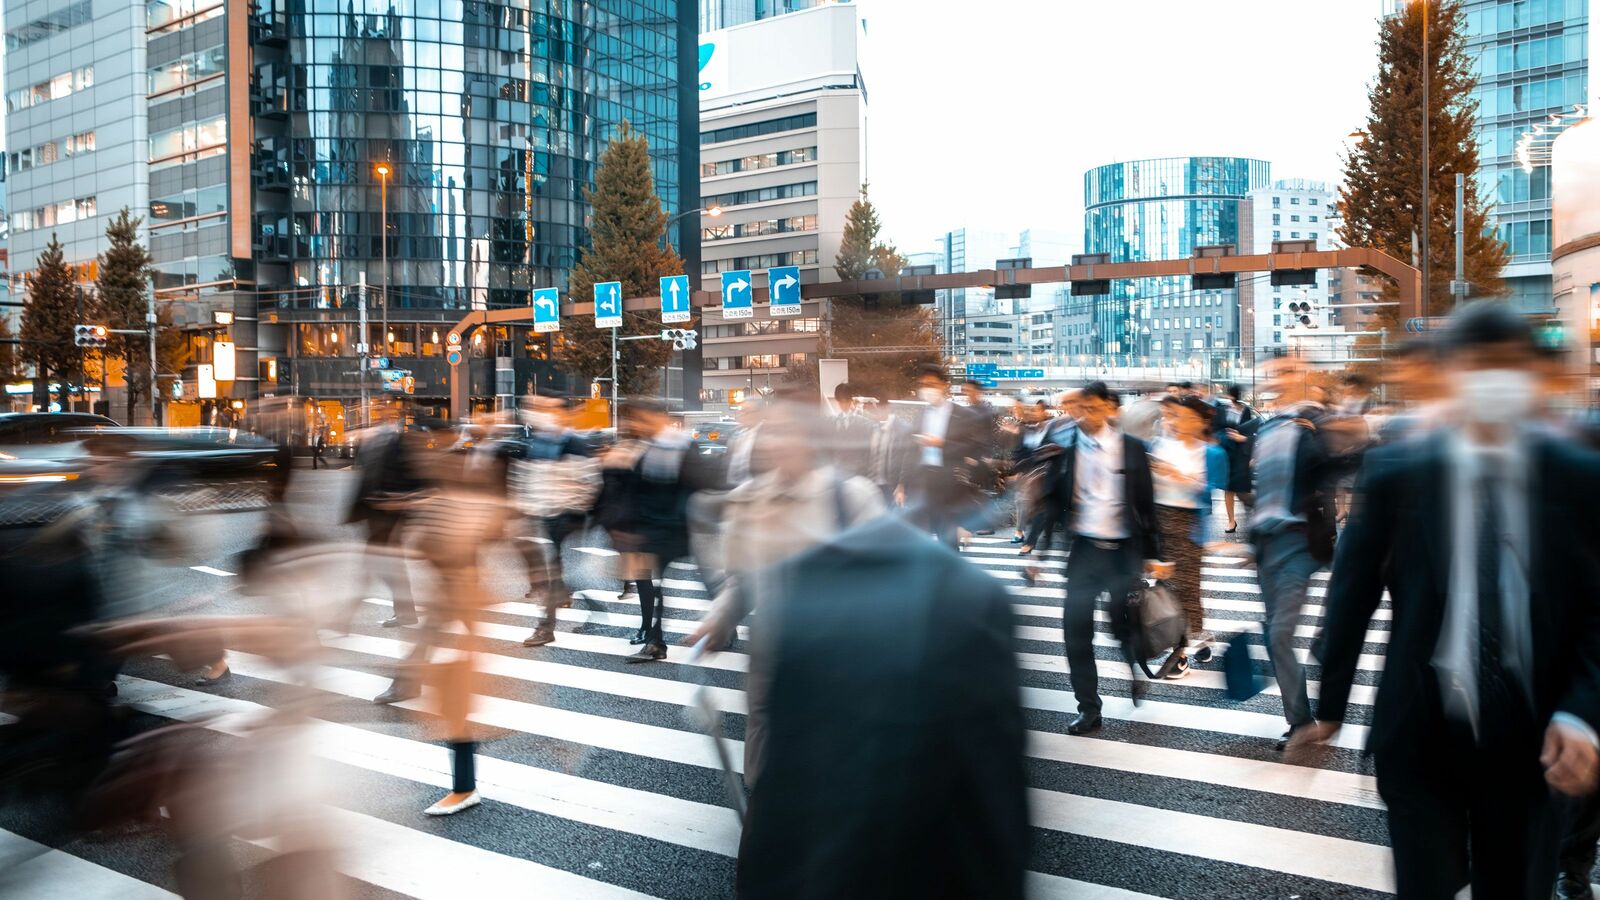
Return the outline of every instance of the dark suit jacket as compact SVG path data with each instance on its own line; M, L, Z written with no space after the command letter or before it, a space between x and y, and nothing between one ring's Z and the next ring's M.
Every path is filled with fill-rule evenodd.
M896 517L880 517L777 566L770 581L783 595L762 606L777 617L770 661L768 758L754 789L740 848L737 893L740 898L1021 898L1030 842L1024 762L1024 726L1009 597L1000 582Z
M981 483L980 472L985 468L983 460L991 452L992 430L988 419L980 411L953 403L950 418L945 431L941 470L952 478L952 483L970 485ZM921 461L923 447L913 437L921 431L924 411L919 409L909 425L913 436L906 450L906 471L913 472L923 467Z
M1155 516L1153 483L1146 445L1136 437L1123 434L1124 454L1123 461L1125 526L1128 533L1140 548L1143 559L1161 559L1159 532ZM1074 501L1077 452L1077 442L1082 436L1081 431L1074 429L1061 454L1054 458L1055 471L1054 478L1056 502L1063 511L1063 520L1068 534L1076 534L1076 513Z
M1335 491L1339 476L1350 472L1360 459L1334 456L1329 450L1325 435L1317 426L1327 418L1321 410L1309 409L1303 418L1313 423L1297 441L1289 503L1290 510L1306 521L1305 531L1311 555L1324 566L1332 561L1336 534ZM1264 443L1264 435L1270 430L1280 428L1305 428L1286 415L1261 420L1251 433L1249 445L1254 453ZM1257 469L1252 482L1259 502L1262 487ZM1252 531L1252 540L1258 540L1261 536Z
M1327 598L1327 613L1316 656L1324 663L1318 718L1342 722L1367 625L1386 588L1392 597L1393 617L1386 661L1374 709L1368 751L1380 752L1397 742L1441 741L1442 708L1436 672L1431 664L1446 613L1451 549L1447 447L1439 434L1369 452L1358 483L1356 510L1340 539ZM1541 723L1557 710L1572 712L1600 731L1600 527L1594 511L1600 507L1600 457L1569 442L1536 437L1531 447L1533 482L1528 507L1533 522L1529 571L1534 714Z

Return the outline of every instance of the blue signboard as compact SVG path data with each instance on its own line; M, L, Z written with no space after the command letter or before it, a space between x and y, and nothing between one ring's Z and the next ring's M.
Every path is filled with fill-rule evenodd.
M536 333L556 332L560 330L559 312L560 308L559 289L552 287L533 290L532 303L534 318L534 329Z
M967 363L965 367L966 374L970 377L993 376L997 369L997 364L991 363Z
M721 273L721 289L723 307L722 319L738 319L753 317L751 274L749 270L737 270Z
M621 283L613 281L594 284L594 302L595 328L616 328L622 326L622 308Z
M661 310L663 323L679 323L691 321L689 281L687 275L660 277Z
M800 269L795 266L770 267L767 271L770 308L769 313L775 317L801 315Z
M990 375L995 378L1012 379L1040 379L1045 377L1044 370L1040 368L994 368ZM967 373L971 376L973 366L969 364Z

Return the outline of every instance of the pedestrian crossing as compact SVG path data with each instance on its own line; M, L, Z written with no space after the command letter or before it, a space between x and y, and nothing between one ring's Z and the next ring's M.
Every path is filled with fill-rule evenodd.
M451 783L428 695L384 708L368 702L388 685L387 671L410 650L409 633L376 625L389 614L387 600L369 598L347 634L324 634L325 655L312 666L289 670L249 653L229 652L234 678L199 691L159 659L131 666L119 684L121 700L145 715L200 724L220 742L242 741L290 698L312 697L305 749L343 785L330 799L329 830L341 837L340 871L379 896L730 897L740 827L729 805L716 749L689 713L704 698L723 713L726 757L742 769L746 627L728 651L696 659L677 645L662 664L625 665L638 615L636 601L601 588L578 591L570 608L558 610L556 643L531 650L521 646L540 610L519 597L527 584L512 570L491 585L497 600L476 625L479 680L472 716L482 732L477 769L483 807L446 820L425 819L419 812ZM1040 553L1041 577L1028 585L1013 547L1002 539L977 539L964 548L964 557L1006 584L1012 596L1026 720L1033 842L1029 892L1041 898L1254 897L1380 897L1394 890L1382 806L1360 752L1386 644L1388 619L1375 620L1360 665L1348 724L1316 766L1286 764L1271 746L1285 726L1275 684L1244 703L1227 699L1219 657L1178 681L1157 683L1137 708L1128 698L1131 675L1101 613L1095 643L1107 727L1091 737L1068 737L1064 726L1076 711L1061 647L1060 608L1064 553ZM1265 613L1248 559L1208 555L1203 584L1210 629L1222 636L1259 629ZM697 571L676 566L664 584L669 642L689 636L712 601ZM158 873L121 871L57 850L107 883L131 889L73 896L162 896L175 887ZM1313 602L1296 637L1305 659L1323 609ZM1268 672L1261 646L1250 647L1257 672ZM1315 697L1319 668L1310 659L1307 673ZM604 554L583 554L603 566Z

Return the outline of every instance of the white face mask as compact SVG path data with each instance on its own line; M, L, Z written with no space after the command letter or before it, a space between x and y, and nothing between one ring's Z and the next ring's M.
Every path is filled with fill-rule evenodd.
M931 405L936 405L945 399L947 393L937 388L919 388L917 393L920 400Z
M1468 421L1483 424L1507 424L1526 417L1534 406L1537 385L1531 373L1515 369L1479 369L1459 373L1456 394L1458 408Z

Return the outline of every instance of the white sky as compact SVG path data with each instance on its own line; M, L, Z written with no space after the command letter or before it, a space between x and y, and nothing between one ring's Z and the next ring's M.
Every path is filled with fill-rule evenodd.
M1302 177L1336 182L1346 136L1365 122L1367 84L1376 72L1376 37L1384 0L857 0L869 29L862 69L868 89L868 179L888 237L904 252L927 250L943 232L964 226L1013 232L1029 227L1067 232L1081 253L1083 174L1095 165L1131 159L1196 155L1242 155L1271 162L1273 178Z

